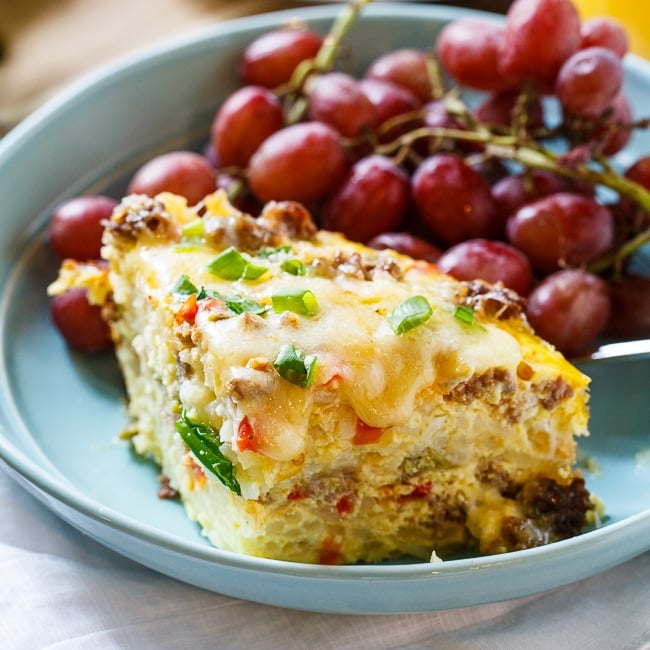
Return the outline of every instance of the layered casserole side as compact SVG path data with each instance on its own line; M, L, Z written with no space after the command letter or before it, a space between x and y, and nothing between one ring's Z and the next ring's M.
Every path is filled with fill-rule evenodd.
M467 548L490 554L535 546L579 533L592 506L580 472L574 469L576 437L587 433L587 379L557 352L534 335L523 318L517 297L498 286L459 282L437 272L432 266L389 251L375 251L315 228L305 209L294 203L270 204L258 219L236 212L219 192L193 208L174 195L126 197L105 231L106 291L96 291L109 319L128 393L133 445L139 453L153 457L209 540L219 548L264 557L319 563L371 562L406 555L429 558L433 550L442 557Z

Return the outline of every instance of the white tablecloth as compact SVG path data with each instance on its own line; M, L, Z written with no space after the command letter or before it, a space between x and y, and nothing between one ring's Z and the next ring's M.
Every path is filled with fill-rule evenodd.
M0 469L0 650L138 649L255 649L310 650L364 648L503 650L624 649L650 648L650 553L590 579L551 592L522 599L457 610L389 616L322 615L258 605L198 589L153 572L113 553L62 522Z

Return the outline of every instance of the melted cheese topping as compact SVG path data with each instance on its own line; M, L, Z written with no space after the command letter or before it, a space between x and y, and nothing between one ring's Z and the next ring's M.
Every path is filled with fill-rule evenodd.
M270 310L263 316L242 315L216 319L211 311L199 309L194 325L207 386L218 396L234 381L255 387L236 400L240 420L247 415L260 435L258 452L276 460L291 460L303 451L314 392L335 378L340 382L340 394L365 424L382 428L406 424L414 411L416 398L425 388L437 385L446 392L458 383L496 366L515 370L523 356L517 334L488 321L468 325L454 317L456 282L434 272L425 275L419 268L409 268L399 281L386 272L375 272L372 281L336 274L333 278L311 275L295 276L280 269L286 259L299 259L307 265L319 256L357 247L330 233L321 233L315 242L293 242L292 251L253 261L269 267L267 272L257 280L220 281L206 269L217 253L203 247L188 251L176 246L141 246L139 250L151 298L176 310L183 298L171 298L172 289L182 274L187 274L194 285L229 295L240 295L270 307L273 293L286 289L310 289L319 303L319 312L312 317ZM307 355L316 355L317 365L312 388L303 390L278 376L249 369L250 360L272 364L283 344L290 344ZM429 321L402 335L395 334L388 324L387 313L415 294L425 295L434 310ZM235 447L237 431L229 431L231 445ZM262 384L272 381L273 386L263 389Z

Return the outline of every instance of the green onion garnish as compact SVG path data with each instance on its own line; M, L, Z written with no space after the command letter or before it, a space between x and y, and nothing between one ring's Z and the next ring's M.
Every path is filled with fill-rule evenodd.
M197 301L209 297L217 298L223 300L228 308L236 314L241 314L245 312L249 312L259 315L266 313L269 309L253 300L237 295L228 296L216 291L202 287L197 296Z
M432 316L432 308L425 296L417 295L409 298L395 307L387 316L389 324L395 333L399 335L404 333L426 322Z
M178 251L186 251L198 248L204 242L204 222L202 218L197 218L183 226L181 232L181 242L174 249Z
M277 247L264 247L260 249L258 253L259 257L264 258L268 258L275 254L282 253L288 253L292 252L292 247L289 245L282 245Z
M464 305L460 305L455 308L453 316L458 320L466 324L470 325L474 324L475 316L473 309L471 307Z
M213 260L207 265L207 270L214 275L225 280L235 280L240 279L253 280L258 278L268 271L267 267L261 266L255 264L245 257L235 247L230 247L222 252Z
M227 487L237 494L241 495L241 488L235 477L233 464L220 450L221 443L218 432L208 425L189 419L184 409L176 424L176 430L197 459L209 470Z
M280 375L286 380L294 384L304 388L308 387L312 380L317 361L316 357L312 355L305 357L304 353L298 350L294 346L286 344L282 346L278 355L274 362L274 366Z
M197 218L185 224L182 228L181 233L183 238L191 239L195 240L203 237L205 233L204 228L204 220L201 218Z
M188 296L197 293L198 291L197 287L192 283L187 274L183 274L179 279L171 290L170 293L179 295L184 296Z
M281 313L285 311L290 311L302 315L312 316L318 314L319 306L317 300L311 290L307 289L286 289L275 293L271 296L273 309L277 313Z
M307 268L304 263L297 259L292 259L284 261L281 265L282 270L295 276L305 276Z

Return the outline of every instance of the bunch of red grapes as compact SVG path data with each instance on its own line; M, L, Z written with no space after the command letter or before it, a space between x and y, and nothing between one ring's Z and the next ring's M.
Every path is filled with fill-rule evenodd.
M571 0L514 0L504 23L475 18L461 19L444 26L431 53L415 49L392 50L371 63L360 78L339 70L338 47L307 28L287 28L263 34L243 51L239 69L242 86L225 100L214 117L210 141L204 152L176 151L154 158L135 173L127 191L153 195L165 190L182 195L193 205L218 187L227 189L235 206L254 215L269 200L296 200L308 205L319 225L376 248L390 248L430 262L459 279L500 282L526 298L527 317L537 332L567 354L578 353L604 333L625 337L650 335L650 278L631 273L620 251L637 249L650 235L650 156L617 174L608 159L625 147L636 124L622 87L627 38L622 26L608 17L581 21ZM50 240L58 255L83 260L99 256L102 223L116 202L104 197L85 197L67 202L52 215ZM99 314L79 296L58 296L52 302L53 317L69 343L84 349L98 349L108 344ZM468 89L481 99L470 108L460 90ZM601 184L610 189L603 200Z

